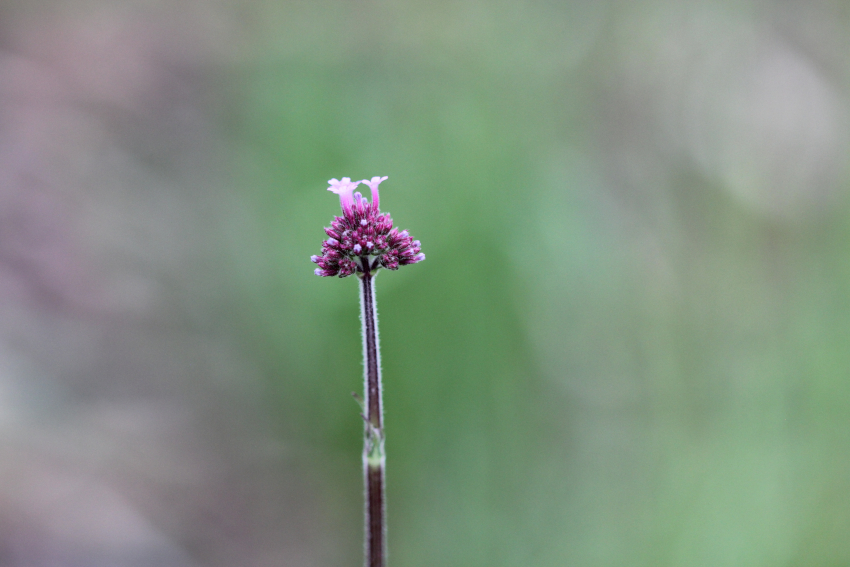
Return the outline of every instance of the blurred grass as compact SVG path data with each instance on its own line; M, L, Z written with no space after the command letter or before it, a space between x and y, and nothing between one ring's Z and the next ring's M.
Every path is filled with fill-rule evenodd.
M131 267L166 282L161 318L151 315L149 353L133 329L113 343L137 372L115 391L155 374L163 380L149 390L166 398L177 392L211 413L231 412L206 431L212 446L236 424L268 421L285 455L259 478L284 469L278 493L266 495L247 478L222 474L235 502L271 508L258 516L280 522L305 564L358 565L361 559L361 422L349 393L362 387L356 281L315 278L309 256L316 253L339 202L325 190L327 178L390 176L381 188L381 207L421 242L428 261L377 278L385 389L391 565L398 566L833 566L850 564L850 429L846 426L850 402L850 212L847 201L847 10L841 3L501 2L221 2L203 18L188 8L173 27L214 41L168 69L176 90L195 89L215 143L184 149L205 135L175 125L180 93L137 93L97 103L125 119L119 129L145 164L127 176L162 180L159 199L137 222L153 234ZM155 216L169 217L162 226L190 226L192 262L157 228ZM260 535L219 538L216 524L206 537L238 558ZM212 508L250 525L224 498L208 490ZM134 5L131 15L172 14L164 4ZM193 559L217 565L201 534ZM197 183L172 212L180 183ZM133 212L145 198L111 197ZM190 150L221 156L210 168ZM8 2L1 10L16 17L29 10ZM259 450L261 426L244 426ZM94 357L112 380L109 354ZM164 370L150 361L166 351ZM64 10L97 11L95 3Z
M308 445L335 465L319 474L333 496L328 512L357 523L359 500L341 490L358 491L359 424L348 392L361 386L355 282L314 279L308 262L338 204L323 189L328 177L390 175L382 190L382 207L422 242L428 262L378 278L387 412L391 554L394 565L838 565L850 560L850 548L842 537L847 522L848 284L846 199L820 217L800 222L766 218L747 210L684 159L653 147L652 131L634 139L621 120L645 120L626 92L613 94L618 54L611 54L599 12L587 11L585 21L568 21L573 5L389 4L368 4L364 13L336 3L280 5L272 21L284 27L265 55L239 71L245 92L235 130L236 163L259 223L259 269L249 320L261 330L249 342L264 368L282 436ZM627 188L609 151L633 152L648 170L665 170ZM595 48L583 57L558 52L584 24L594 30ZM352 535L340 551L340 561L356 565L360 541Z

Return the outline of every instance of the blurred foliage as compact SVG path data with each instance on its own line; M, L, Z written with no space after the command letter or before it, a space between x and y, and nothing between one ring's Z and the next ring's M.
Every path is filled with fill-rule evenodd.
M278 8L278 43L238 72L245 85L242 115L234 130L240 168L250 176L268 283L253 299L270 389L269 407L279 409L280 432L331 456L322 482L357 492L359 426L348 392L360 384L355 282L315 280L305 259L316 250L337 202L323 191L326 177L388 175L381 205L423 242L428 261L378 279L386 392L391 550L394 565L838 565L850 560L846 539L848 478L847 199L798 218L766 216L724 192L723 182L695 165L680 149L663 147L655 132L631 130L650 119L644 93L631 91L629 58L642 58L640 41L656 41L659 13L633 23L650 27L620 34L634 8L533 4L359 5L325 4L307 7L289 24L289 4ZM328 515L343 513L356 533L357 499L329 487ZM339 554L355 565L360 542L350 534ZM731 12L727 17L748 22L766 16ZM573 33L592 35L578 46ZM682 7L668 17L688 17Z
M849 10L842 3L500 2L255 2L218 3L209 22L190 10L175 21L229 32L208 59L180 64L205 78L194 85L212 138L213 167L201 177L219 188L183 195L187 203L215 203L216 216L191 224L197 240L187 274L169 281L172 304L202 340L217 339L200 357L219 371L213 393L188 386L181 394L227 418L208 431L214 445L238 421L263 423L245 435L270 435L286 450L280 491L309 490L262 515L288 539L310 542L298 565L358 565L361 560L361 422L349 392L363 388L356 281L315 278L309 256L316 253L339 202L324 188L331 177L390 176L381 188L381 207L421 242L427 261L377 277L386 410L390 560L394 567L436 565L489 566L836 566L850 563L850 427L850 260L850 211L847 204ZM196 169L180 139L149 158L160 175L180 156ZM200 543L186 546L195 561L220 565L223 556ZM168 16L170 8L151 2L137 12ZM249 476L226 479L252 495ZM154 125L139 137L160 141ZM164 524L167 533L184 542L181 530ZM5 13L30 12L10 3ZM258 507L264 492L245 499Z

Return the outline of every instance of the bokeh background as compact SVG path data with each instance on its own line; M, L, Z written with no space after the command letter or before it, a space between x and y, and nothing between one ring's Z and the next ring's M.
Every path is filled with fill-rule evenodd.
M427 261L378 277L388 445L389 542L392 566L781 566L850 566L850 209L848 202L850 5L836 0L737 1L233 0L4 0L0 13L0 567L354 566L362 564L361 419L349 393L362 387L356 280L316 279L310 261L339 202L325 187L331 177L386 175L381 207L422 242Z

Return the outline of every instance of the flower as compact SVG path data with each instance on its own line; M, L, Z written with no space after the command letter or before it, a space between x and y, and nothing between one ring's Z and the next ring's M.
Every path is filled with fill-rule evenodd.
M336 216L330 226L324 229L329 238L322 243L322 254L312 256L311 260L319 266L314 273L319 276L334 276L345 277L355 273L367 275L381 268L397 270L400 265L415 264L425 259L425 255L420 252L420 242L412 238L406 230L397 231L389 214L379 212L379 199L378 186L388 178L384 176L353 182L346 176L342 180L330 179L328 190L339 195L343 216ZM353 190L361 183L370 186L372 202L367 201L360 193Z
M350 210L353 203L353 197L352 193L357 186L363 182L352 182L349 177L343 177L341 181L335 178L328 181L329 185L328 191L334 192L340 196L340 201L343 211L347 214Z
M388 178L387 176L381 177L372 177L370 181L365 180L361 180L359 183L365 184L369 186L371 191L372 199L372 206L376 212L379 210L379 198L378 187L380 183L384 181Z

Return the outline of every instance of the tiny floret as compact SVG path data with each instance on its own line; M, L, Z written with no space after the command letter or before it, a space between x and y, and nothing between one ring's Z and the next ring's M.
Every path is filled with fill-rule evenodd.
M387 176L381 177L376 176L371 178L369 181L365 180L361 180L359 183L365 184L369 186L371 191L372 199L372 206L376 213L379 209L379 193L378 188L381 182L385 181L388 177Z
M397 270L400 265L414 264L423 261L426 256L420 252L420 242L412 238L406 230L400 231L393 227L393 222L389 214L379 212L379 185L388 178L384 176L353 182L347 177L329 180L329 190L339 195L343 215L334 217L330 227L324 229L328 237L322 244L322 254L311 256L311 261L320 266L313 271L317 276L327 277L332 276L345 277L353 274L366 275L383 268ZM371 203L358 192L354 191L359 184L368 185L371 191Z
M341 206L344 212L349 211L353 204L353 191L361 182L352 182L350 178L344 176L341 181L335 178L328 181L329 185L328 191L330 191L339 195Z

